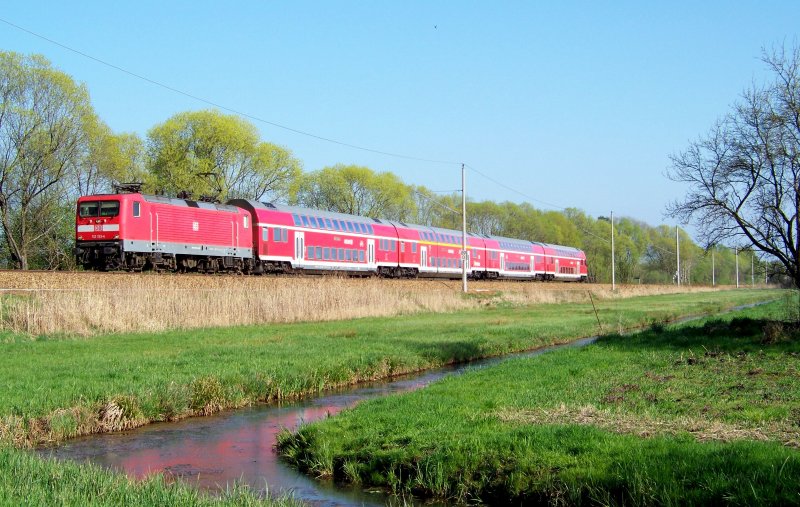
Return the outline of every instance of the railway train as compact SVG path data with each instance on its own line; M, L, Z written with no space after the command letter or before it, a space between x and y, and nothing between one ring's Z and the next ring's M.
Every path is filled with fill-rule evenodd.
M83 196L77 201L75 254L78 265L90 270L145 270L192 271L209 273L228 272L251 274L276 273L328 273L333 272L390 277L426 277L457 278L462 277L462 232L454 230L242 199L233 199L223 204L144 194L136 190L129 192ZM473 279L517 279L575 281L587 281L587 266L584 252L576 248L489 235L467 234L467 275Z

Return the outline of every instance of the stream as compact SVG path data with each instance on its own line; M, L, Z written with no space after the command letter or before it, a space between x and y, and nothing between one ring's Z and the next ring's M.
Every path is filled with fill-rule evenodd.
M357 386L294 402L267 404L219 413L208 417L192 418L177 422L152 424L131 431L96 435L73 439L58 447L38 449L38 453L44 457L91 463L122 472L138 479L159 473L211 492L222 490L236 482L244 484L260 495L277 495L288 494L313 506L379 506L396 503L415 505L414 499L399 499L383 491L314 480L292 468L280 460L274 448L278 433L284 429L294 430L300 425L333 415L366 399L420 389L443 377L493 365L509 359L531 357L560 348L584 346L595 341L596 336L564 344L456 365Z

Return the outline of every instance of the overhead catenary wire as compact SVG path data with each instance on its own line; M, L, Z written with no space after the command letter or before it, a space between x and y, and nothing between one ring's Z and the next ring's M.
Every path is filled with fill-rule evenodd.
M461 162L423 157L377 149L335 139L281 124L277 122L251 114L196 95L140 74L77 49L0 17L1 22L11 27L90 60L150 84L230 113L264 124L300 135L337 145L353 149L385 156L422 162L447 165L461 165ZM564 212L567 208L529 195L492 177L468 164L464 164L466 168L505 189L515 193L531 201L540 203ZM583 233L605 242L610 243L609 239L597 235L575 224ZM670 254L676 253L651 244L652 247ZM454 213L461 213L435 201L430 200Z
M252 114L241 111L179 89L91 55L28 29L0 17L0 22L88 59L135 78L222 110L265 124L291 132L326 142L362 151L403 159L439 164L452 165L460 165L461 162L442 160L415 156L376 149L342 141L284 125Z

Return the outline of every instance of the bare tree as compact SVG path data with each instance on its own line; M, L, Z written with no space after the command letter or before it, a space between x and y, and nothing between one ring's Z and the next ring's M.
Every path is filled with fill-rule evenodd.
M800 47L788 51L782 48L763 52L762 59L774 77L773 81L765 86L753 86L745 91L730 113L716 124L707 135L692 143L686 151L672 157L672 166L667 175L672 179L689 184L689 191L683 200L673 202L667 209L667 214L687 222L694 222L703 237L704 247L720 243L751 245L779 261L796 286L800 288L800 219L798 215L800 179Z

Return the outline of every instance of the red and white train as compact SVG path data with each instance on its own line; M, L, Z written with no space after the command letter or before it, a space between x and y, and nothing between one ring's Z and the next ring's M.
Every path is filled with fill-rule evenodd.
M299 272L318 273L337 271L355 274L373 274L390 277L434 277L459 278L462 274L462 235L460 231L275 204L238 199L219 204L141 194L137 192L86 196L80 197L77 204L75 253L78 264L86 269L107 270L140 270L147 269L208 272L277 273ZM575 248L495 236L467 234L467 274L474 279L522 279L587 281L587 266L584 252Z

